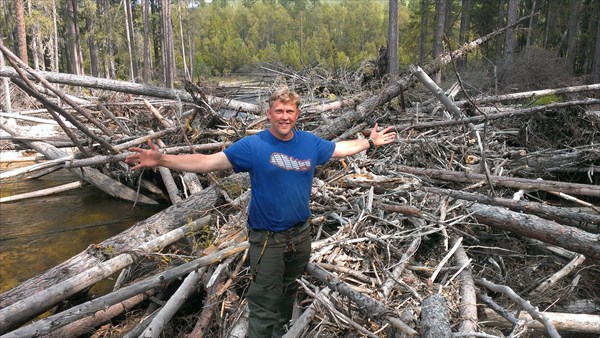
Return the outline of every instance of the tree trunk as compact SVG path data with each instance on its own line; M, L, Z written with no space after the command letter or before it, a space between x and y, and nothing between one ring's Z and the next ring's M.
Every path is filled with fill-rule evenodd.
M78 9L77 0L66 0L66 7L67 12L68 36L67 40L68 48L68 54L70 62L70 69L72 74L83 75L83 68L81 55L81 50L78 17Z
M527 32L526 45L525 49L530 49L530 48L535 46L536 30L536 25L538 21L538 16L534 14L537 8L536 7L537 1L533 0L531 11L531 16Z
M18 56L24 63L28 63L27 45L26 36L26 29L24 9L23 0L16 0L15 2L16 24L18 40Z
M594 56L592 68L592 81L595 83L600 83L600 13L598 13L596 17L596 28L597 26L596 32L595 43Z
M445 25L446 12L447 0L437 0L436 9L436 21L433 42L432 54L433 58L437 58L439 56L443 53L443 42L445 31L446 23ZM436 83L441 83L441 71L439 70L433 73L433 78Z
M468 36L470 29L470 22L472 6L472 0L462 0L462 8L460 26L459 30L458 45L460 46L468 41ZM458 62L461 68L465 67L467 63L467 56Z
M178 16L179 32L180 33L181 55L183 63L183 69L185 76L184 76L186 80L190 81L192 80L190 71L189 71L187 63L187 58L185 44L183 25L183 12L181 4L182 0L178 0L177 2L179 14ZM193 58L189 61L193 62Z
M94 28L94 15L87 15L85 19L86 27L86 31L91 33L88 34L87 42L89 51L90 72L91 76L95 77L99 77L99 66L97 46L95 36L92 32ZM86 9L90 14L92 10L90 3L87 3L87 7ZM97 9L95 14L99 15L101 10Z
M429 22L429 0L420 0L421 19L421 23L419 41L419 65L423 65L425 62L426 49L425 44L427 33L427 29Z
M11 98L10 87L8 78L4 77L2 79L4 95L4 109L8 114L12 113L12 107ZM0 68L4 68L5 67L5 63L4 54L0 52ZM4 46L3 41L4 40L0 39L0 46Z
M398 0L389 0L389 14L388 37L388 73L392 79L396 79L399 74L398 44Z
M499 0L498 2L497 29L506 26L505 22L506 22L506 0ZM502 35L497 35L495 42L495 61L497 65L502 59L502 52L504 44L502 41Z
M571 0L571 6L567 29L566 44L567 44L566 49L563 49L564 51L562 56L566 58L572 70L575 70L575 61L576 51L575 51L577 39L579 31L579 13L581 6L581 0Z
M129 53L130 67L130 74L132 82L136 82L138 76L137 57L136 59L137 52L136 48L133 22L133 18L131 4L131 0L123 0L124 4L125 18L126 31L127 39L127 44Z
M173 47L173 38L171 22L170 1L166 0L161 0L161 10L162 44L163 75L166 88L173 88L173 79L174 75L173 72L174 68Z
M151 81L152 77L152 59L150 51L150 39L149 14L150 8L149 4L150 0L142 0L142 9L143 31L143 83L147 84Z
M516 35L517 30L514 28L507 30L505 34L503 65L503 71L507 73L512 64L513 56L515 52L517 33ZM516 22L518 15L519 0L509 0L508 8L507 13L507 25L512 25Z
M503 208L474 203L469 209L474 213L474 217L481 223L497 229L509 231L516 233L520 235L532 238L582 254L591 259L600 259L600 243L597 239L598 236L573 227L565 226L552 221L545 220L535 216L513 212Z

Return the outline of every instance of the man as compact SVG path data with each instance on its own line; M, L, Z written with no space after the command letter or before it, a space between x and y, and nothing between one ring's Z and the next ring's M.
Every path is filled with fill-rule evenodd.
M249 254L252 279L247 296L249 307L249 319L248 338L281 337L292 315L293 303L298 286L296 279L300 277L309 261L311 243L309 221L310 215L309 204L311 188L316 166L324 164L332 157L338 158L353 155L361 151L393 142L396 134L389 127L378 132L376 123L368 139L347 140L335 143L318 137L311 133L294 129L299 114L300 96L284 87L270 97L267 118L270 123L269 129L241 139L223 151L209 155L201 154L171 155L160 153L152 143L148 141L150 149L130 148L134 153L124 160L129 163L137 163L132 169L161 166L180 171L203 173L231 169L237 172L249 172L252 191L248 214L249 240L250 245Z

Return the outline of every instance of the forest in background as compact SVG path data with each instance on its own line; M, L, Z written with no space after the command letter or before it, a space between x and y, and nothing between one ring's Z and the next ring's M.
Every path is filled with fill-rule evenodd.
M131 0L1 0L2 16L0 23L3 43L35 69L165 85L173 88L173 83L184 79L194 81L203 77L224 76L250 70L249 66L265 62L281 64L288 68L297 70L316 67L341 70L358 68L363 60L375 57L387 44L388 20L388 0L321 0ZM551 79L565 80L574 76L589 76L588 83L600 82L600 42L600 0L506 0L496 1L474 0L400 0L398 4L398 58L401 71L411 64L426 64L442 53L529 15L529 19L520 21L516 27L486 44L461 64L478 62L495 71L494 80L505 86L524 82L549 87ZM526 81L519 65L528 68Z

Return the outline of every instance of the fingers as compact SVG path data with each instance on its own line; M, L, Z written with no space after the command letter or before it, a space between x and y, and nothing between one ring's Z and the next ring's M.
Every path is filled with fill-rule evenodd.
M150 149L157 150L159 149L156 146L156 144L155 146L149 138L147 141L147 143Z

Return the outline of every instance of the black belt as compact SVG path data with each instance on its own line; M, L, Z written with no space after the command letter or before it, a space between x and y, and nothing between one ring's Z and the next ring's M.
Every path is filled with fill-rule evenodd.
M298 232L303 230L307 228L310 224L309 220L307 220L295 224L289 228L287 229L275 232L276 231L272 231L265 229L254 229L250 228L250 230L262 232L271 232L275 234L280 234L293 231Z

